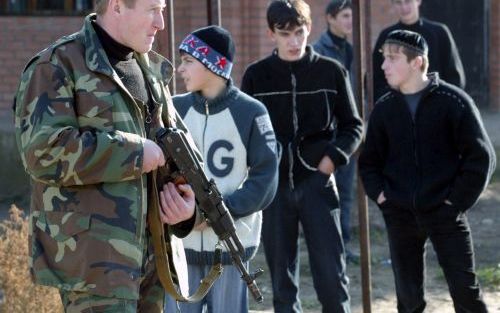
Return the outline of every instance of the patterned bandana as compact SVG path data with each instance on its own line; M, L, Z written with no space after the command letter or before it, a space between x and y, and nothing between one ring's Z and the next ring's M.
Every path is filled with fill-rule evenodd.
M190 34L183 41L179 46L179 50L188 53L202 63L206 67L211 71L217 75L222 77L226 79L230 79L230 75L233 65L231 61L221 54L212 48L207 44L203 41L194 35Z

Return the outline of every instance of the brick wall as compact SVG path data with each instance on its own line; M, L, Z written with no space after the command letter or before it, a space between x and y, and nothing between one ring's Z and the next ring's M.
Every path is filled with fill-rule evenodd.
M0 17L0 122L10 115L10 107L22 68L32 55L62 35L76 31L81 27L82 17L5 17ZM273 45L266 33L267 29L265 17L265 10L269 0L240 0L236 1L222 1L222 26L230 30L236 43L236 57L233 75L236 85L240 84L242 73L248 64L271 53ZM491 1L490 83L491 97L490 107L500 109L500 1ZM205 1L193 0L174 1L175 19L176 46L192 30L206 25L206 14ZM396 15L392 12L389 0L371 0L372 18L371 22L372 46L380 30L396 21ZM325 23L323 11L328 0L309 0L313 18L313 23L310 41L316 40L325 27ZM165 42L167 34L163 32L158 35L158 42ZM178 81L178 92L184 92L183 84ZM177 55L176 62L180 64ZM163 49L166 45L160 45Z
M236 44L236 57L232 75L237 85L241 83L241 77L247 65L252 62L270 54L274 46L267 34L266 9L269 1L263 0L256 1L248 0L240 0L223 2L221 10L222 20L222 26L230 31ZM186 0L174 3L175 13L175 37L176 46L191 31L195 29L206 25L206 8L203 1L201 7L199 0ZM310 37L312 41L318 37L320 32L324 30L325 24L323 12L326 1L316 0L309 0L313 18L312 32ZM177 84L177 92L184 92L182 84L178 79ZM179 64L179 56L176 54L176 64ZM160 40L166 40L165 37L160 37Z
M69 17L53 17L49 18L39 17L0 17L0 118L4 119L12 113L10 109L12 102L13 96L19 80L20 74L28 60L38 51L42 50L49 43L64 35L78 30L81 26L81 18Z
M500 1L496 0L491 1L490 19L491 23L490 28L490 49L489 60L490 82L490 108L496 111L500 111Z

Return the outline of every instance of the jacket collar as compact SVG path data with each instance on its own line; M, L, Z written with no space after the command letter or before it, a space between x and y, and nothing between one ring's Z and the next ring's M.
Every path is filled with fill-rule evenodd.
M332 48L337 48L327 30L320 34L319 43L324 46L331 49Z
M292 71L300 70L309 66L313 61L316 56L317 58L317 54L310 45L307 45L305 55L301 59L294 61L286 61L281 59L278 55L277 49L274 50L272 54L271 59L273 63L282 68L286 68Z
M194 109L200 113L206 113L206 104L208 104L209 112L210 114L214 114L219 112L223 110L229 106L232 99L235 99L237 95L237 89L234 85L232 80L230 79L227 83L226 87L216 98L212 99L208 99L202 96L200 92L193 92L192 94L194 98Z
M420 17L415 23L411 24L405 24L400 21L396 24L397 26L397 28L409 30L417 29L422 27L424 23L424 18Z
M438 72L432 72L427 74L427 76L429 80L429 84L423 89L422 98L423 98L434 91L434 90L440 86L441 82ZM400 97L404 96L399 90L391 89L393 93Z
M96 20L96 14L92 13L85 18L84 24L79 34L82 36L85 48L85 61L88 68L93 71L101 73L119 81L118 77L111 65L102 45L99 40L97 35L91 23ZM170 62L160 55L152 51L145 54L134 52L134 56L145 73L145 74L149 81L152 78L162 81L164 85L168 84L173 74L173 68Z
M345 38L342 38L332 33L328 30L326 30L320 35L319 42L323 45L331 49L335 49L339 50L347 42Z

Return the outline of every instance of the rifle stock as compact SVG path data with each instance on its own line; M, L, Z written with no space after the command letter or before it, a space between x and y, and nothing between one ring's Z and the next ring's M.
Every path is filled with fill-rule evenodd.
M209 224L213 229L219 240L223 242L227 249L231 257L233 264L238 268L254 299L259 303L263 301L262 295L254 279L264 271L261 268L252 274L248 273L243 263L244 253L244 248L237 234L232 216L223 201L223 198L213 179L209 181L202 168L202 163L188 141L186 136L182 130L171 128L163 128L157 131L156 138L157 143L161 148L167 161L170 165L174 179L181 177L190 185L195 194L197 204Z

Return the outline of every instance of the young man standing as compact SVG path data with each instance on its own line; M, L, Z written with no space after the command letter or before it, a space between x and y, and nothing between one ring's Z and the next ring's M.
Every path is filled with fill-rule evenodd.
M495 154L474 102L463 90L440 79L437 73L427 75L428 59L428 47L424 38L419 34L404 30L397 30L389 33L382 47L384 60L382 68L391 90L378 100L370 117L365 146L359 158L359 170L368 196L378 204L385 220L395 281L399 312L423 312L426 305L424 298L425 246L427 239L431 241L447 281L456 312L487 312L474 269L474 255L471 235L466 213L475 203L486 186L495 167Z
M320 54L338 60L351 74L351 66L353 58L353 49L351 44L347 41L347 37L352 33L352 5L350 0L332 0L327 6L325 12L327 24L327 30L323 32L318 40L313 46L314 50ZM360 256L354 253L348 248L347 244L350 240L350 214L354 199L354 182L356 170L356 161L351 160L348 164L338 167L335 173L335 177L339 194L340 206L340 215L342 230L342 235L346 249L346 261L357 262ZM350 75L352 81L352 75Z
M412 31L420 34L424 37L428 44L429 72L438 72L442 79L463 89L466 82L465 75L461 59L453 37L447 26L443 24L425 19L420 16L420 10L421 0L390 0L399 17L399 22L383 30L380 34L376 42L373 53L373 73L374 95L375 100L388 91L389 87L381 67L384 60L382 56L379 52L388 34L392 31L398 29L402 29Z
M172 67L168 61L151 50L156 33L165 27L162 12L165 7L165 0L97 0L96 13L86 16L82 31L62 38L34 57L24 71L17 94L15 114L16 138L23 163L32 180L30 223L30 270L35 283L59 288L65 312L163 312L164 290L157 275L151 237L146 219L152 201L159 201L162 223L174 225L171 230L179 237L187 235L195 224L195 197L189 185L165 185L158 199L153 199L149 173L166 163L160 147L152 140L157 129L166 125L185 129L172 104L167 86L172 74Z
M347 41L347 37L352 33L352 6L350 0L332 0L327 6L325 10L327 25L327 30L322 33L317 41L313 45L314 50L320 54L337 60L349 71L350 71L353 58L353 46Z
M248 268L248 261L255 255L260 241L262 222L261 210L267 207L274 197L277 186L277 171L276 140L269 116L263 104L242 92L234 86L230 75L235 53L234 43L229 32L221 27L211 26L195 30L185 38L179 47L182 62L177 70L184 82L188 93L173 98L174 105L183 119L204 159L204 170L209 179L213 178L224 197L224 201L235 220L236 231L245 249L245 256L243 260ZM230 254L224 250L222 254L223 273L202 301L195 303L178 303L182 313L219 313L248 312L247 287L237 267L232 264ZM215 262L214 257L219 240L210 225L202 223L183 240L188 266L190 292L194 292ZM176 304L174 300L167 296L166 311L175 310Z
M307 245L315 289L324 312L350 312L348 281L345 270L345 255L341 232L338 196L333 175L336 168L345 164L360 142L362 131L362 122L358 115L354 101L347 72L339 63L316 53L307 44L311 23L309 4L301 0L280 0L271 2L267 10L268 33L277 46L272 55L249 66L243 77L242 90L261 101L268 109L278 142L280 159L278 193L269 208L264 211L262 236L266 258L271 274L273 289L273 304L276 312L302 312L299 297L299 269L298 244L299 222L302 226Z

